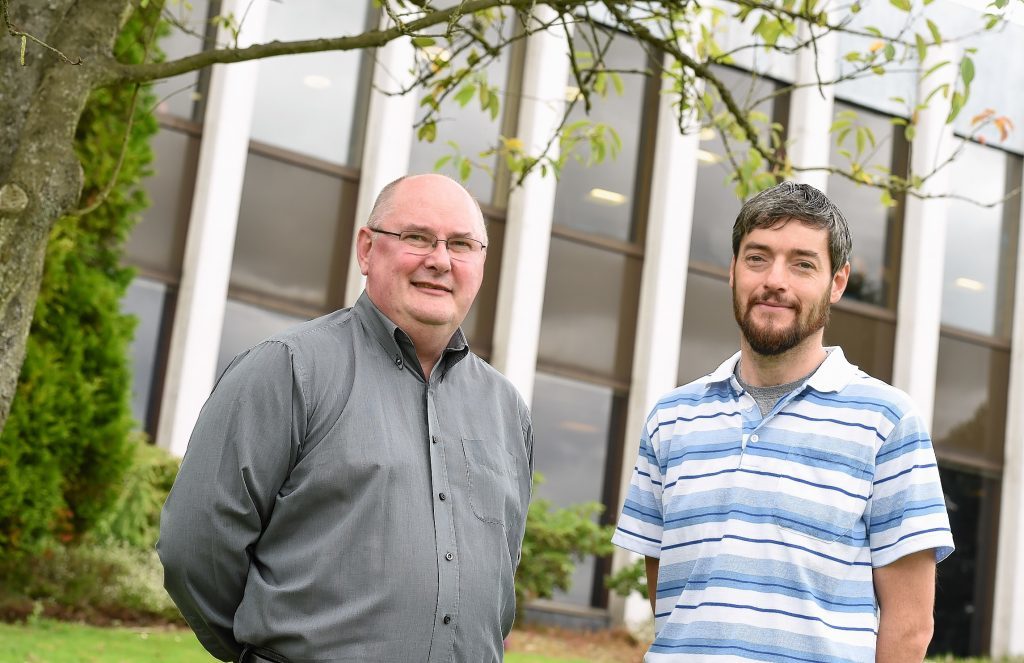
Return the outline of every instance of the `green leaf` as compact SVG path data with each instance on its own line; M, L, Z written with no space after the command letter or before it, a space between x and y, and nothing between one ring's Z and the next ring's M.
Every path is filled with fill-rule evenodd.
M860 52L852 51L845 55L843 59L849 62L858 62L862 60L862 55Z
M454 100L458 103L460 107L465 107L473 97L476 91L476 86L472 83L467 83L456 93Z
M938 63L929 68L922 77L922 81L928 77L933 73L939 69L951 63L947 60Z
M439 171L452 159L452 155L445 155L440 158L434 163L433 168L434 171Z
M956 91L952 95L950 111L945 123L951 123L958 115L962 109L966 99L963 93Z
M856 150L858 157L863 153L866 146L866 138L863 127L858 127L855 133L856 146Z
M415 47L422 48L432 46L436 44L436 40L431 37L419 36L421 37L413 37L412 42Z
M437 130L436 122L431 121L424 124L418 129L417 134L418 141L433 142L436 140Z
M868 26L863 29L867 32L878 38L883 38L883 33L876 27L872 26Z
M621 75L617 72L611 72L610 74L612 82L618 96L623 96L624 92L625 92L624 85Z
M871 67L871 71L875 74L880 76L885 74L885 68L879 65L876 65Z
M471 174L472 164L468 158L463 158L459 165L459 173L460 179L464 182L468 180Z
M492 93L489 100L488 105L488 110L490 114L492 121L496 119L500 111L500 106L499 99L497 94Z
M925 61L927 54L927 44L924 38L919 34L915 33L915 44L918 60L923 63Z
M935 44L941 44L943 40L940 32L936 24L930 19L926 19L926 23L931 34Z
M965 86L969 86L975 77L975 69L973 61L969 57L964 57L961 63L960 72L965 85Z
M489 87L486 83L482 82L479 85L479 90L480 110L487 110L491 96L491 91Z
M901 10L905 12L910 12L911 8L911 4L910 0L890 0L890 4Z
M895 46L890 42L885 45L884 50L884 54L887 61L892 61L895 57L896 53Z

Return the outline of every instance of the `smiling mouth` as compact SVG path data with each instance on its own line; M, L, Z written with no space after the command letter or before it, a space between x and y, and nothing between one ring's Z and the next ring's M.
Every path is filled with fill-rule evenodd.
M422 282L414 282L413 285L418 288L428 289L443 292L450 293L451 289L444 286L430 283Z

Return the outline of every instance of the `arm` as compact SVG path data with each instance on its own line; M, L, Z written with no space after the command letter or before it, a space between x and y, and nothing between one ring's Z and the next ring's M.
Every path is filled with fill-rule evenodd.
M157 547L164 570L164 586L202 644L214 656L222 660L235 660L242 649L233 637L233 617L242 600L249 571L252 549L271 516L275 498L293 463L306 419L298 385L294 382L291 355L284 345L270 342L253 349L245 357L236 360L220 380L199 416L180 470L162 512L160 538Z
M651 604L653 614L656 614L656 603L658 572L660 559L645 555L645 566L649 599Z
M903 557L885 566L875 568L873 574L874 587L880 610L879 626L876 650L876 663L908 663L922 661L933 634L933 614L935 587L935 554L932 548Z

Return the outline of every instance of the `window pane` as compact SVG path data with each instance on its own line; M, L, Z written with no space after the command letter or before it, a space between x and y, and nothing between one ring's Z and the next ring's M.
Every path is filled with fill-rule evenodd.
M540 360L628 381L631 368L633 342L640 281L641 263L639 259L606 250L579 244L553 236L551 243L538 352Z
M1017 222L1006 223L1004 204L986 208L963 200L950 199L943 284L942 323L981 334L1008 337L1011 314L1015 247L1010 241ZM989 203L1002 198L1006 192L1008 160L1004 152L968 142L964 151L951 165L951 182L955 193L983 203Z
M208 25L207 21L208 5L207 0L193 0L189 2L168 3L164 10L164 16L173 17L173 24L168 35L159 40L159 47L164 52L166 61L179 59L200 52ZM198 92L199 72L191 72L163 80L155 81L152 88L158 103L156 110L190 120L193 119L193 110Z
M577 102L568 119L568 124L588 117L592 122L609 124L618 133L623 148L615 158L606 158L603 163L586 166L571 158L565 165L558 180L554 213L554 223L626 241L634 241L636 237L634 218L636 179L643 113L645 78L634 74L621 74L624 94L618 96L610 82L607 97L593 95L591 112L586 116L582 99ZM648 60L642 47L633 40L618 35L605 53L606 66L611 69L643 71L648 68ZM593 47L577 36L572 45L582 59L580 52L589 52ZM566 92L568 98L574 97L577 92L571 77ZM579 147L577 153L585 159L589 156L588 147ZM601 47L607 38L607 32L598 32Z
M686 384L713 371L724 361L739 350L739 332L732 310L731 291L727 282L720 278L712 277L691 271L688 275L678 373L679 384Z
M336 163L354 166L359 134L354 124L363 120L356 117L360 105L359 97L366 92L361 73L363 50L329 52L277 57L260 61L252 130L253 139ZM285 41L360 34L367 26L369 3L363 0L340 3L335 0L293 0L270 3L266 20L266 41L277 40Z
M462 325L463 330L472 349L478 354L489 355L492 348L498 284L501 267L503 237L505 226L503 222L488 219L488 240L484 275L480 290Z
M143 181L151 203L132 232L125 248L126 262L166 276L175 280L180 276L192 199L199 145L199 140L170 129L163 128L151 139L154 155L154 176Z
M132 389L132 414L140 428L147 428L151 393L156 369L163 321L163 315L167 289L164 284L137 276L129 286L121 303L123 313L135 315L138 320L131 345L130 354L133 374Z
M894 272L889 241L892 210L882 205L878 189L858 185L843 176L830 175L828 181L828 196L839 208L847 219L853 239L853 252L851 256L851 275L844 297L882 306L895 304L890 294L894 288ZM841 113L856 112L856 118L843 143L833 145L830 152L830 165L849 170L851 161L838 152L845 149L869 174L878 175L877 167L892 169L895 132L887 117L838 102L835 105L835 119L848 119ZM865 148L862 155L856 155L857 128L868 129L876 142L873 147L866 133L862 133Z
M303 318L287 315L230 299L226 303L225 315L216 372L219 377L237 354L254 346L271 336L303 322Z
M329 294L336 292L347 262L351 240L357 189L355 184L342 179L251 153L247 161L230 285L322 308L327 307Z
M701 143L699 151L690 260L727 269L732 258L731 233L733 224L742 204L734 192L734 184L727 181L731 169L725 144L717 131L709 128L701 131ZM724 82L741 106L745 107L757 100L764 99L776 89L776 84L769 80L753 78L749 73L715 65L711 71ZM773 118L773 101L766 99L755 106L753 110ZM731 140L730 146L734 151L742 146ZM716 109L723 108L718 101Z
M500 114L492 120L489 112L481 110L478 93L466 106L459 105L451 94L441 103L436 139L432 142L412 140L409 173L431 172L440 157L457 153L489 168L491 173L479 168L473 169L469 178L464 184L470 192L482 202L504 207L506 200L494 200L494 175L498 165L497 155L483 158L480 154L494 147L498 142L504 116L509 112L508 105L516 103L517 97L507 89L511 47L502 50L499 56L490 62L481 74L488 86L496 86L499 92ZM493 44L499 41L499 28L505 34L510 33L515 27L511 23L500 26L491 26L484 37ZM458 168L452 159L438 171L461 180ZM457 54L452 63L454 70L466 66L468 51ZM456 0L448 0L434 4L440 8L456 4ZM417 105L422 110L418 113L417 122L426 115L426 109ZM417 102L422 98L423 89L418 87ZM463 85L477 82L478 78L470 78Z
M895 330L895 323L832 307L830 322L825 331L824 341L827 346L840 346L849 362L853 363L872 376L886 382L891 382L893 361Z
M612 428L613 396L611 389L544 374L536 373L532 417L536 439L558 442L537 445L535 453L535 471L545 478L535 489L536 497L550 500L556 508L588 502L601 502L610 432ZM590 606L596 563L592 556L576 566L569 592L555 594L555 599L583 606Z
M993 466L1002 465L1005 432L1006 398L1009 381L1009 351L994 349L942 335L939 344L933 429L936 451L946 452L960 460L973 460Z

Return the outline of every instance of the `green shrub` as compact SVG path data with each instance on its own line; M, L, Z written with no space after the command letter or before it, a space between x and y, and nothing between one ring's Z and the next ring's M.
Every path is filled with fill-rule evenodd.
M627 596L634 591L638 592L646 600L649 596L646 578L646 569L644 560L640 559L633 564L622 568L616 573L610 575L605 578L605 586L610 590L621 596Z
M28 343L27 353L10 414L0 438L0 551L39 550L55 541L74 542L100 519L116 497L118 484L132 452L127 437L132 427L129 398L131 384L127 353L135 321L119 312L120 302L133 274L120 266L121 246L148 200L137 184L147 174L152 155L147 141L157 130L155 119L145 111L152 103L152 95L141 92L136 116L116 185L103 205L88 215L60 219L52 231L47 251L45 270ZM98 90L92 96L78 126L76 148L85 170L84 204L91 203L113 177L125 137L125 123L133 90L123 87ZM138 11L124 27L115 51L122 60L140 62L149 31ZM159 12L158 3L150 3L147 12Z

